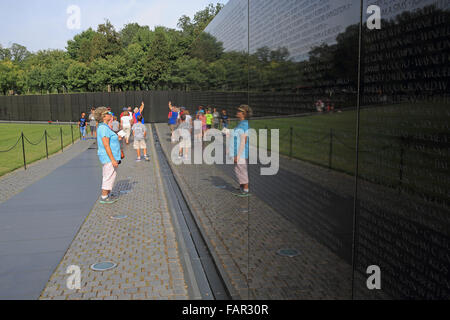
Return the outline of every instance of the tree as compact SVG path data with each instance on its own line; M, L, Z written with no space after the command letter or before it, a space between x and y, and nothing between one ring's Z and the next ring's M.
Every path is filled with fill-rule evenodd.
M168 73L169 75L171 67L170 62L170 53L171 49L167 35L166 28L162 27L157 27L153 33L150 46L146 55L144 65L144 78L147 86L159 88L164 86L169 80Z
M17 80L17 69L13 62L9 60L2 60L4 61L0 61L0 88L1 92L5 95L9 92L8 91L13 89Z
M78 61L73 61L69 67L67 71L68 80L68 84L71 89L75 91L82 91L84 88L84 91L89 91L89 75L90 71L86 64Z
M85 63L93 61L93 57L92 46L93 46L92 41L96 33L92 28L87 29L89 30L84 31L80 34L76 35L73 39L68 41L66 49L71 58L80 62L85 62Z
M137 23L130 23L126 25L125 25L123 29L119 32L120 41L123 48L127 48L130 44L134 43L135 39L135 38L141 31L146 32L150 31L149 27L147 26L141 26Z
M215 5L211 3L205 9L198 12L194 15L193 19L185 15L180 18L177 25L183 32L187 37L194 39L198 37L204 30L207 26L221 10L225 5L218 3Z
M11 51L7 48L3 48L1 44L0 45L0 60L11 60L12 58Z
M224 51L223 43L218 41L215 37L207 33L202 33L193 44L190 53L191 56L202 60L206 62L213 62L218 60L221 56Z
M92 39L92 59L101 58L105 58L111 55L115 55L119 52L121 48L119 34L109 20L106 20L104 24L100 24L97 29L97 31L94 35Z
M145 54L141 46L137 43L133 43L128 46L124 51L124 55L126 67L126 83L135 90L138 86L142 90L142 84L144 80L144 68L143 66L145 62Z
M18 63L23 62L28 56L29 58L30 53L25 46L23 46L15 43L11 46L10 51L12 58L13 61Z

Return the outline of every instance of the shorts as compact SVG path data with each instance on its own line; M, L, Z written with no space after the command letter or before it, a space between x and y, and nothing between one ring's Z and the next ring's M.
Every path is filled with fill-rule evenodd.
M90 131L92 132L96 132L96 126L90 126Z
M246 160L245 163L240 164L242 163L235 164L235 174L238 181L240 185L244 185L249 183L248 170L248 160Z
M103 167L103 173L102 190L111 191L112 191L116 179L117 173L114 167L111 162L110 163L104 164Z
M125 134L125 138L128 139L129 139L129 138L131 134L131 127L123 127L123 130Z
M191 148L191 139L182 139L182 140L179 145L180 148Z
M211 129L212 127L212 125L210 124L208 124L206 125L207 129Z
M136 150L143 149L147 149L147 146L145 140L135 140L133 144L134 149Z
M203 125L202 128L203 131L206 131L207 127L207 125Z

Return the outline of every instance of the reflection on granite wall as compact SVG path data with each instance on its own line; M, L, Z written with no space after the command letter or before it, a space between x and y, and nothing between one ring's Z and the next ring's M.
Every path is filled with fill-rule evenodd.
M236 54L248 45L244 36L248 36L249 54L248 61L249 101L257 116L279 116L303 113L318 113L321 101L327 110L342 111L341 137L348 137L336 142L345 145L348 154L336 156L337 161L345 162L349 154L359 157L356 202L356 223L351 231L355 231L355 298L437 299L450 297L450 241L449 182L448 172L450 131L448 126L449 102L450 2L440 0L373 0L369 1L349 0L328 1L310 0L251 0L247 1L231 0L206 30L223 44L224 52ZM368 290L366 268L372 265L380 266L382 274L382 293ZM381 10L381 30L369 30L365 23L372 13L366 13L368 5L377 5ZM327 191L343 193L339 187L332 188L336 173L322 171L322 178L329 181ZM360 114L358 155L355 148L356 114ZM326 128L330 118L323 117L321 126ZM248 16L249 31L246 35L246 21L241 20ZM233 91L230 86L224 85L221 90ZM241 17L239 23L233 22L234 15ZM361 10L362 14L362 35L359 22ZM311 124L319 122L313 114ZM265 193L265 199L270 203L270 194ZM297 201L302 201L301 194L296 194ZM302 216L302 208L297 208L297 214ZM295 217L302 222L306 216ZM347 229L342 237L348 239ZM358 71L361 77L358 83Z
M360 187L358 193L360 204L358 223L357 269L363 273L367 265L378 264L383 272L383 289L396 298L435 299L448 299L450 295L450 234L450 216L448 191L450 187L448 172L450 130L448 126L449 98L449 84L450 14L448 1L424 1L419 2L403 1L373 1L382 7L382 30L369 30L364 27L363 38L362 73L362 106L360 128ZM363 291L356 297L365 297Z

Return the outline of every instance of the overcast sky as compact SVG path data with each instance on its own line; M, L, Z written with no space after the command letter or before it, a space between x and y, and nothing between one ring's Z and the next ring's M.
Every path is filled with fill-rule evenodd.
M158 25L175 28L180 17L184 14L191 17L198 11L203 9L210 3L227 3L227 0L20 0L16 1L0 0L0 44L4 47L8 47L13 43L18 43L24 45L31 51L36 51L42 49L64 49L68 40L78 33L91 27L94 29L106 19L110 20L117 30L121 29L126 23L136 22L142 25L147 25L152 28ZM67 27L68 14L66 9L72 5L77 5L81 11L81 28L77 30L72 30Z

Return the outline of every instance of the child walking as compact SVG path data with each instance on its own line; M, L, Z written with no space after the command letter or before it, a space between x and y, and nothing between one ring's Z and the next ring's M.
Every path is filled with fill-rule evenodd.
M143 161L141 159L141 149L143 149L144 154L144 158L147 162L148 161L150 160L147 154L147 148L145 140L147 133L147 132L146 128L144 124L142 124L142 117L141 115L137 117L137 123L133 125L132 130L134 138L134 141L133 146L137 153L137 162Z

